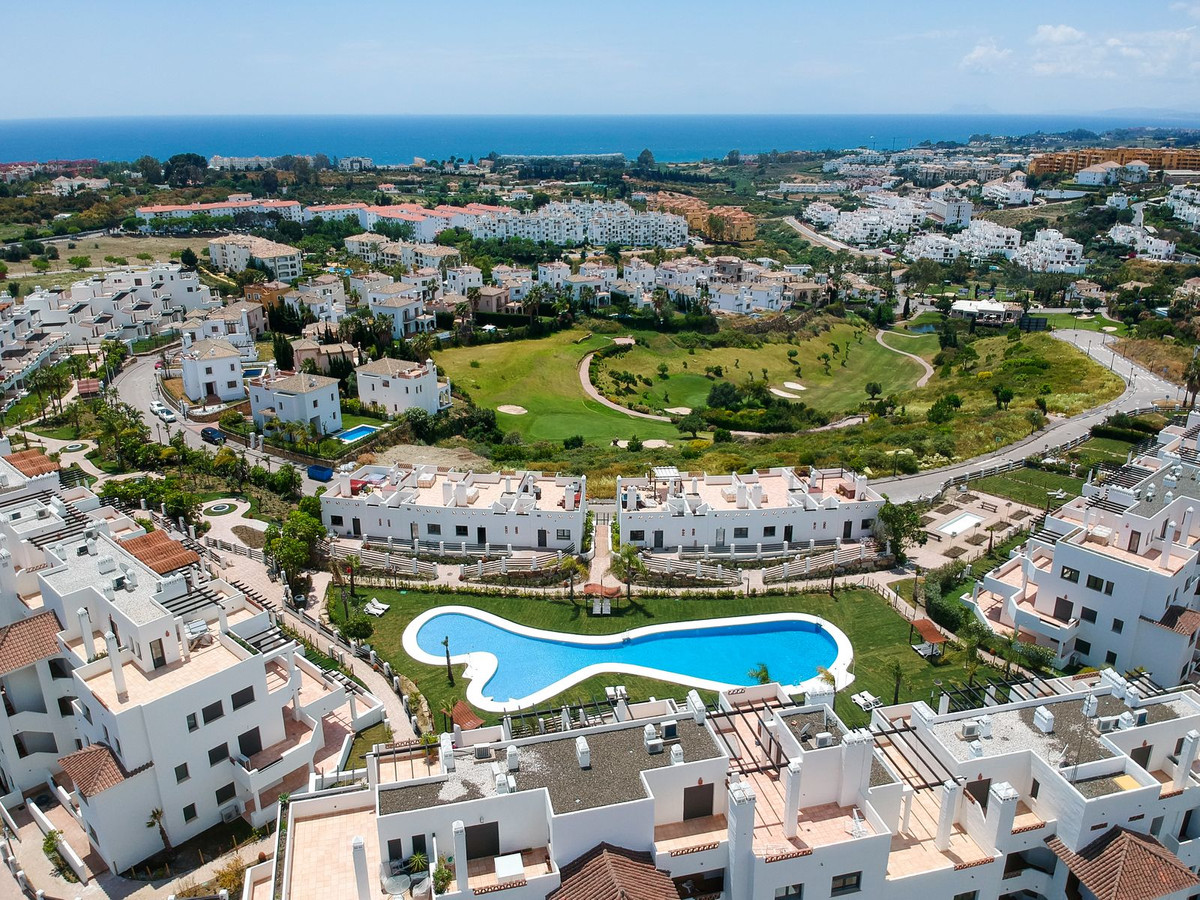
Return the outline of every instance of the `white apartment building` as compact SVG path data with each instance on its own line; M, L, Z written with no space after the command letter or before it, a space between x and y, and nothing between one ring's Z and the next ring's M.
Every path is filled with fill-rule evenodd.
M134 213L143 223L140 230L153 231L171 227L171 220L191 218L200 215L206 215L215 218L237 218L244 217L260 220L275 216L288 221L303 222L303 210L299 202L293 200L241 199L232 196L225 201L185 204L162 204L138 207Z
M208 405L215 401L225 403L243 400L246 394L243 378L241 351L226 340L215 338L193 343L185 333L180 361L184 393L193 402Z
M111 185L108 178L91 178L58 176L50 182L51 192L58 196L68 196L80 191L96 191L108 189Z
M339 535L358 537L375 543L423 541L453 547L464 543L474 547L576 551L581 546L586 512L586 476L558 476L523 470L511 474L446 471L430 465L407 468L370 465L336 478L321 497L322 519L327 530Z
M639 258L635 257L624 264L622 276L623 281L640 286L643 290L651 290L655 287L657 280L657 272L655 266Z
M545 263L539 263L537 270L537 282L556 289L564 287L571 274L571 269L569 265L560 261L553 261Z
M441 271L460 265L461 261L461 253L454 247L445 247L435 244L418 244L406 242L386 242L380 246L379 262L386 266L403 266L409 269L420 268L429 268Z
M276 427L277 423L292 422L306 426L317 435L336 434L342 430L342 422L338 379L322 375L279 371L271 361L262 376L249 380L251 412L256 428L266 431Z
M409 409L420 408L432 416L451 406L451 386L449 380L438 381L436 365L428 358L424 364L385 357L355 368L359 401L381 407L391 416L401 416Z
M931 259L940 263L951 263L961 254L961 247L959 242L943 234L930 233L917 236L906 244L904 255L910 259Z
M1118 245L1134 247L1139 257L1158 260L1167 260L1173 256L1176 248L1174 242L1152 235L1146 228L1132 225L1116 224L1108 232L1108 238Z
M365 221L368 205L360 202L317 205L305 207L303 213L303 218L306 223L318 219L325 221L341 221L352 220L357 221L365 227Z
M1021 245L1021 236L1019 230L1002 226L986 220L974 220L963 233L956 235L954 239L959 242L963 252L983 258L995 255L1002 255L1011 260L1016 255Z
M929 204L931 214L945 225L951 227L965 227L970 224L973 208L972 202L954 193L946 192L939 197L931 197Z
M1113 161L1105 161L1079 170L1075 176L1075 183L1082 185L1098 186L1117 183L1122 165Z
M1012 258L1033 271L1042 272L1057 272L1073 274L1082 274L1086 268L1082 245L1054 229L1043 229L1036 232L1034 240L1025 244Z
M252 262L268 266L275 281L291 282L300 277L302 270L302 254L297 248L249 235L229 235L211 240L208 244L210 259L215 269L236 273L244 271Z
M1008 181L996 180L984 184L981 190L983 198L1004 206L1023 206L1031 204L1034 198L1034 190L1025 187L1024 181Z
M834 224L838 219L839 211L832 205L822 201L815 201L806 207L803 214L804 219L820 227L828 227Z
M606 261L588 260L581 264L578 271L579 275L600 280L599 290L608 291L616 284L618 271L617 266Z
M693 257L685 257L680 259L663 262L656 269L656 285L666 288L670 291L680 288L699 288L708 284L716 276L716 267L712 262L702 261Z
M461 294L465 296L469 290L473 288L477 289L483 287L483 279L481 270L477 267L468 265L447 269L444 283L446 292Z
M401 282L370 289L366 297L367 306L373 315L387 315L393 319L393 339L400 340L421 332L432 331L435 323L433 315L426 312L426 304L422 290L418 287Z
M883 499L860 475L844 470L810 470L805 473L782 467L745 474L713 475L706 473L682 473L673 467L655 467L647 477L617 479L618 520L622 541L659 552L708 547L715 551L736 546L774 545L785 544L799 548L813 542L844 540L860 541L872 534Z
M279 794L307 785L311 770L339 768L345 737L382 719L382 704L365 693L351 700L346 688L303 659L302 650L276 628L271 615L225 581L212 578L198 556L159 530L148 534L129 517L103 505L92 492L79 488L0 500L0 593L6 610L17 615L0 636L0 665L6 696L0 752L0 776L9 808L23 801L22 792L38 785L53 791L70 817L61 837L78 859L95 852L115 874L163 849L157 829L144 827L151 809L163 810L162 827L175 846L230 817L242 815L258 827L277 817Z
M1196 545L1200 540L1200 523L1193 511L1200 502L1195 440L1200 431L1200 414L1192 412L1185 426L1169 426L1159 436L1159 445L1101 480L1090 478L1082 496L1052 512L1013 558L985 575L965 600L987 626L1004 635L1016 629L1053 649L1061 665L1070 660L1093 666L1111 665L1124 672L1142 666L1157 683L1170 685L1183 681L1194 671L1197 640L1200 635L1200 601L1195 590L1200 581Z
M368 757L365 789L295 798L288 808L286 857L251 869L246 881L289 900L324 900L324 884L361 885L361 897L370 897L372 878L420 852L429 860L453 860L450 882L437 896L457 900L501 890L511 900L708 897L732 900L823 899L855 895L882 900L1112 897L1124 900L1185 900L1199 890L1200 823L1194 823L1200 785L1192 768L1200 741L1200 697L1190 690L1144 699L1115 672L1051 681L1040 696L955 712L933 710L924 700L873 710L869 728L849 728L832 710L832 695L813 692L799 705L775 683L723 690L709 709L693 690L685 702L616 700L593 709L563 709L561 720L538 727L525 716L507 714L499 725L457 729L430 755L424 748L381 746Z
M349 254L357 256L369 263L375 263L380 259L381 246L389 240L383 235L370 232L365 232L360 234L348 237L344 241L344 247Z

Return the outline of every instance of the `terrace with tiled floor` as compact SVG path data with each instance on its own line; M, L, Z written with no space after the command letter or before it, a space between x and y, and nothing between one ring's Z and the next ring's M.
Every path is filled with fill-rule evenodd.
M289 851L291 855L290 900L335 900L356 897L356 881L352 853L352 841L357 836L364 839L368 877L374 894L378 891L378 876L381 859L375 816L372 808L324 813L294 821L289 837Z
M468 884L471 891L493 887L501 883L495 875L495 857L468 860ZM528 880L538 876L551 873L553 869L547 846L520 850L524 872L524 878Z
M940 812L940 789L914 791L908 832L897 832L892 838L887 873L888 878L896 878L927 871L992 860L993 856L978 845L960 824L955 824L952 829L947 850L940 850L935 844Z

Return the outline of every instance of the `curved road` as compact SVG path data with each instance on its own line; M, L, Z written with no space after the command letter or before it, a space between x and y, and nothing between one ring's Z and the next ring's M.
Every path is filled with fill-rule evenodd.
M900 332L880 330L876 332L876 341L885 348L891 351L914 360L922 366L924 373L917 381L915 387L920 388L925 386L934 374L934 368L920 356L900 350L887 344L883 339L885 334L892 334L910 338L918 337L922 335L911 335Z
M897 502L912 500L937 493L947 479L1004 463L1021 460L1035 452L1065 443L1089 432L1092 427L1118 411L1151 406L1153 401L1178 397L1179 386L1165 381L1144 368L1116 354L1109 346L1115 339L1112 335L1083 330L1063 330L1051 332L1053 337L1071 344L1126 380L1126 390L1117 399L1068 419L1060 420L1023 440L994 452L957 464L912 475L875 479L870 484Z
M604 406L628 416L633 417L670 423L671 419L666 416L644 413L624 407L606 398L595 388L590 379L590 363L595 353L588 353L583 358L578 368L578 375L581 386L587 395Z

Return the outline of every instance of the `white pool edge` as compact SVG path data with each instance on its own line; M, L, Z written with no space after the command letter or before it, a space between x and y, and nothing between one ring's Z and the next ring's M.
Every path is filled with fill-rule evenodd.
M594 645L619 644L628 639L670 632L772 622L804 622L817 625L835 641L836 655L828 670L833 677L835 690L842 690L853 682L855 677L851 670L854 661L852 644L842 630L823 618L803 613L780 613L697 620L646 626L610 635L579 635L533 628L478 609L454 605L434 607L419 614L406 627L402 636L402 647L407 655L423 664L445 666L445 656L426 653L417 643L417 633L424 624L438 615L456 613L471 616L500 628L528 637ZM719 691L744 686L687 676L672 671L638 665L618 663L596 664L582 668L536 692L502 704L482 695L482 689L498 668L497 656L484 650L471 653L451 654L450 663L466 665L463 677L468 681L466 700L476 708L491 712L506 712L524 709L546 700L592 676L603 674L625 674L642 676L684 686ZM796 684L782 686L787 693L794 694L828 688L821 675Z

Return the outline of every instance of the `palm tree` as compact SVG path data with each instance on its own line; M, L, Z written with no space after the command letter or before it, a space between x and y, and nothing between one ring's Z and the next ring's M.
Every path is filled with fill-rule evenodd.
M447 635L442 642L445 649L446 667L448 682L450 686L454 686L455 682L454 676L451 664L451 656L449 648L449 638Z
M31 391L36 395L38 412L39 417L44 412L45 406L43 395L46 389L46 370L38 368L34 370L27 378L25 384L27 390Z
M575 556L565 556L559 569L560 573L568 578L569 582L569 594L572 605L574 605L575 596L574 589L576 578L581 579L587 576L588 570L586 566Z
M1183 375L1185 390L1185 397L1190 392L1191 398L1187 405L1194 407L1195 405L1197 392L1200 388L1200 359L1194 354L1185 369Z
M771 677L766 662L759 662L754 668L747 672L747 677L754 681L758 684L763 685L770 683Z
M625 543L621 547L618 553L613 559L610 570L615 575L625 582L627 590L627 602L631 602L631 584L635 576L645 571L645 565L641 557L639 549L635 544Z
M155 808L150 811L149 817L146 823L146 828L158 828L159 834L165 850L171 852L172 846L163 824L164 814L162 808Z
M62 414L62 396L70 389L71 381L67 372L60 368L45 369L45 381L47 390L53 395L58 413Z

